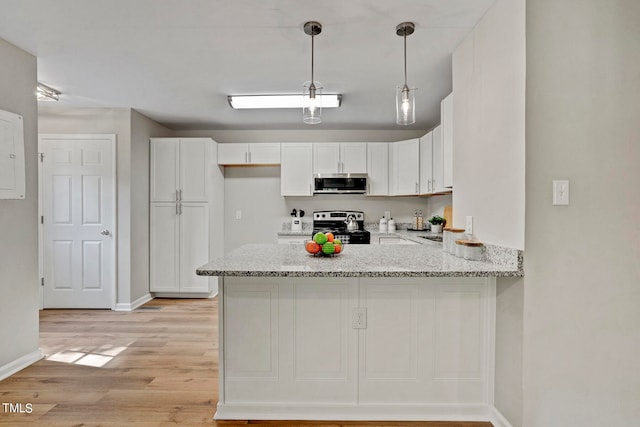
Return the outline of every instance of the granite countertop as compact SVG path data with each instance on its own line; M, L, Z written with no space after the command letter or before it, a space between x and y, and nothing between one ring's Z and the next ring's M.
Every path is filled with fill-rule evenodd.
M518 277L523 275L522 264L522 251L494 246L487 246L486 261L468 261L443 252L440 245L346 245L340 255L325 257L309 255L301 245L262 244L248 244L230 252L224 257L216 259L197 269L197 274L205 276L271 276L316 277L500 277Z

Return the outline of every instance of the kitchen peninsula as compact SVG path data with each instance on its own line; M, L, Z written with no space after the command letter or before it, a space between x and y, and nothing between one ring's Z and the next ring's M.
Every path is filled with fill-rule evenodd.
M339 256L315 257L306 253L302 245L270 245L250 244L242 247L197 269L198 275L219 276L219 337L220 387L216 419L314 419L361 420L487 420L498 426L505 425L493 405L495 306L496 277L522 276L522 255L520 251L488 246L485 261L467 261L444 253L438 245L394 246L392 250L383 245L347 245Z

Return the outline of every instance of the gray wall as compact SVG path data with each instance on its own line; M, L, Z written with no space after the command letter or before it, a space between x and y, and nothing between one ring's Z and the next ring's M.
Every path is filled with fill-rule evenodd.
M282 230L282 224L291 220L290 213L293 208L305 210L304 222L312 222L312 212L318 210L334 210L343 209L365 211L365 222L377 222L384 214L385 210L390 210L395 220L410 222L415 209L422 209L425 217L431 213L443 215L444 205L451 204L451 196L417 197L368 197L360 195L321 195L310 197L284 197L280 195L280 167L225 167L224 200L225 250L229 251L248 243L276 243L278 232ZM242 219L236 220L235 214L239 209L242 213Z
M453 196L454 224L464 227L466 215L474 216L474 233L481 241L521 249L525 244L525 57L525 0L497 0L453 54L454 162L453 178L455 190ZM494 405L515 427L523 426L523 333L524 279L497 279L496 317L495 380Z
M636 0L565 0L527 0L527 143L524 353L524 425L528 427L638 426L640 420L640 267L640 228L638 219L640 211L640 100L640 3ZM552 179L570 179L570 206L552 206Z
M38 310L39 306L38 287L37 164L37 108L35 96L37 65L35 57L0 39L0 109L23 116L26 169L26 197L22 200L0 200L0 368L22 357L30 355L34 356L38 351Z
M519 249L524 249L525 220L525 0L497 0L453 54L453 106L455 119L453 123L453 186L454 225L464 227L466 215L474 216L474 232L481 241Z
M117 221L118 232L117 253L117 303L124 307L148 292L148 240L144 240L148 233L148 136L169 136L172 132L129 108L72 108L57 106L41 106L39 110L38 131L42 133L94 134L99 133L116 134L117 142ZM145 241L142 247L137 246L141 241Z
M134 110L131 110L131 169L130 174L131 190L131 220L130 237L131 249L131 301L135 301L149 293L149 264L150 260L149 237L149 172L150 148L149 137L155 137L172 136L172 131Z

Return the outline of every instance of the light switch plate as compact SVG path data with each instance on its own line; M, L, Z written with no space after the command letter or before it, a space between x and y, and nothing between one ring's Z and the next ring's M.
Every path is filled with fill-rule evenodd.
M465 234L472 235L473 233L473 217L471 216L466 216L466 223L465 230Z
M240 220L242 217L242 212L241 210L237 210L235 213L235 218L236 220Z
M352 329L366 329L367 325L367 314L366 307L355 307L352 311Z
M569 180L553 180L553 206L565 205L569 205Z

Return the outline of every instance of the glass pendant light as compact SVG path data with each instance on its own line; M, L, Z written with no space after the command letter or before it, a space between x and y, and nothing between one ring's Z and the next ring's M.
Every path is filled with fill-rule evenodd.
M404 38L404 86L398 86L396 90L396 108L397 116L396 123L399 125L409 125L415 123L415 96L416 88L410 89L407 83L406 49L406 40L407 36L413 34L415 27L412 22L403 22L396 27L396 34Z
M311 56L311 82L305 82L303 88L303 99L304 103L303 112L303 122L307 124L314 124L321 123L322 101L322 87L320 83L314 81L314 37L321 33L322 28L321 24L315 21L309 21L304 24L304 31L306 34L311 36L312 43Z

